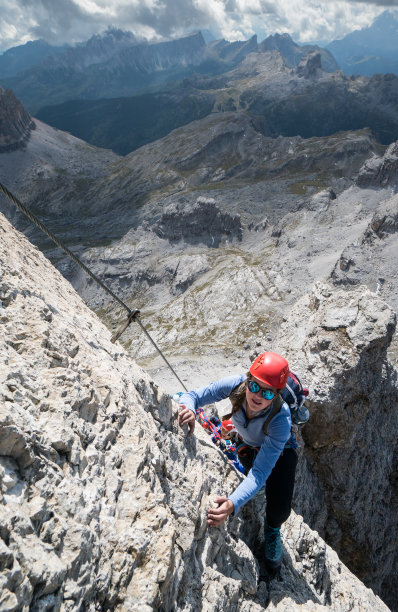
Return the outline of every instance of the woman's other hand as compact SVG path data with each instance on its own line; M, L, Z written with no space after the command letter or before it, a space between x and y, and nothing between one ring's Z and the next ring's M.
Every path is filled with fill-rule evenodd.
M218 508L209 508L207 514L207 524L212 527L218 527L222 525L228 517L228 516L234 512L234 506L233 502L229 499L225 497L218 497L213 501L218 504Z
M186 405L180 405L181 409L178 421L180 426L183 427L184 425L188 425L189 431L188 430L188 435L192 435L194 431L195 425L195 415L192 410L189 409L184 406Z

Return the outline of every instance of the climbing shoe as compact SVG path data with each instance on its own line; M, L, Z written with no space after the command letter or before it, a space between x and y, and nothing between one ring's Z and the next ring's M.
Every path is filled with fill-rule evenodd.
M265 517L264 522L264 532L265 554L265 558L266 564L269 568L273 570L277 570L280 566L282 561L282 543L280 533L280 528L274 528L268 525Z

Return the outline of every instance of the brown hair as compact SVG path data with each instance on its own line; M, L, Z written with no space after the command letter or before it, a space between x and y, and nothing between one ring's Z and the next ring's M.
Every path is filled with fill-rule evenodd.
M249 370L246 375L246 379L236 387L232 391L229 396L232 406L232 410L231 414L234 414L240 410L246 397L246 393L247 385L248 381L252 379L252 376ZM275 397L276 398L280 396L280 391L282 390L277 390Z
M250 372L247 372L245 380L232 390L229 396L232 406L232 414L236 413L242 406L245 398L246 397L247 381L250 380L251 376Z

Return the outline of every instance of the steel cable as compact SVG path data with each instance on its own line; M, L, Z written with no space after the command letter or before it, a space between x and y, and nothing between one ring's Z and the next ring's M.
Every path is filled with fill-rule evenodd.
M139 318L139 310L132 310L108 287L67 247L31 212L0 182L0 189L8 199L12 201L23 214L28 218L62 250L91 278L106 292L126 310L130 318L138 323L142 330L163 359L169 368L182 386L186 392L187 389L161 350L155 342Z

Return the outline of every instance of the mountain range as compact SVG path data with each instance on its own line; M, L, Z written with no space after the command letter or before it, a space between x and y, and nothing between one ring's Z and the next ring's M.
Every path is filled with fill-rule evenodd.
M195 72L213 75L230 70L240 62L250 53L279 48L286 59L287 65L296 65L300 59L315 47L300 47L293 42L290 37L277 35L258 44L256 35L248 41L237 42L217 41L206 44L200 32L179 39L158 43L138 43L130 32L109 29L105 34L94 36L84 44L48 56L37 65L11 76L0 73L0 85L7 89L12 89L31 113L35 114L41 107L73 100L96 100L100 98L124 97L169 83L173 84L186 76L192 76ZM324 59L325 68L331 71L337 69L337 65L328 51L320 50ZM10 67L4 66L5 73L10 72Z
M201 63L206 45L200 33L166 43L137 44L131 33L117 30L109 30L102 36L93 37L85 44L69 49L64 53L49 56L40 64L12 77L0 78L2 87L13 90L30 111L34 113L44 104L54 104L73 99L94 99L105 97L125 96L169 80L181 79L192 67Z
M2 78L12 76L41 64L45 59L53 55L63 53L67 51L69 45L57 46L52 45L41 39L27 42L26 44L11 48L0 55L0 74Z
M371 26L352 32L340 40L335 40L325 47L331 52L346 74L351 74L371 76L377 73L393 73L398 74L398 19L397 14L390 11L385 11L377 17Z
M308 137L325 136L344 130L370 128L381 143L388 144L398 138L398 77L391 75L376 75L370 78L362 77L348 78L340 71L332 73L323 70L322 55L318 50L302 57L297 65L291 66L281 51L275 49L248 53L232 70L213 76L195 75L167 91L109 100L75 101L42 108L37 114L38 118L53 126L71 133L95 145L111 149L120 154L125 154L168 134L171 130L213 113L236 111L246 113L264 135L275 137L279 135ZM277 40L288 57L294 48L291 40L280 36Z
M230 42L221 40L205 43L201 33L194 33L177 40L150 44L137 40L132 33L110 28L104 33L74 46L52 47L43 41L35 41L9 50L0 57L0 85L13 91L31 113L50 125L69 132L97 146L109 148L123 155L166 135L173 129L221 110L246 110L260 123L264 134L309 137L331 134L339 130L370 127L381 142L387 144L395 140L397 133L390 122L395 106L395 77L374 76L373 80L347 79L337 72L340 64L347 72L354 56L361 66L374 61L376 52L387 61L393 61L398 49L396 41L397 21L393 13L386 11L368 28L354 32L340 41L333 41L326 50L312 45L297 45L288 34L271 35L259 44L255 35L247 41ZM282 57L283 69L296 70L305 57L316 52L321 60L311 78L324 71L322 86L318 81L313 88L307 75L301 74L306 80L305 88L293 78L298 89L281 87L279 101L271 100L259 82L259 74L273 88L271 73L280 69L275 64L275 56ZM255 78L257 70L257 86L246 86L246 72Z
M28 75L21 74L35 68L30 78L33 82L38 78L46 80L46 71L52 71L55 75L61 68L72 72L102 64L105 71L109 69L108 60L116 68L123 70L123 66L141 69L147 72L156 65L156 61L165 56L166 62L161 59L156 68L164 71L167 67L167 62L173 63L172 54L169 58L166 49L175 48L180 54L185 44L172 41L151 44L137 40L132 33L110 27L104 33L93 36L87 41L70 45L54 46L41 39L11 48L0 55L0 79L19 76L13 83L18 87L17 94L32 112L34 109L28 98L21 96L24 79L29 79ZM329 71L337 70L335 58L348 77L351 73L371 76L377 72L396 72L398 47L397 39L398 23L397 13L386 10L368 27L353 31L341 39L330 42L322 51L324 68ZM209 47L195 58L191 55L184 58L183 63L187 61L193 66L204 62L201 71L216 70L220 61L236 63L250 52L278 49L284 57L286 64L290 66L297 65L303 54L320 47L306 44L293 44L288 34L270 36L258 44L256 35L247 41L238 41L231 43L227 41L208 39L207 46L201 34L197 46L197 51L202 45ZM81 93L91 98L97 86L93 83L94 91L87 90L82 92L77 91L77 98ZM131 81L126 88L142 88L143 82L138 82L136 86ZM197 36L193 34L186 37L190 40L189 47ZM115 90L110 97L116 97L119 93ZM47 97L51 92L43 88ZM8 82L3 82L2 85L8 88ZM54 96L62 95L59 90Z

